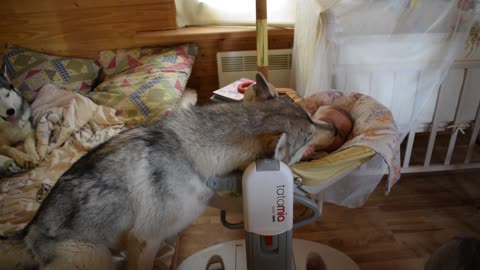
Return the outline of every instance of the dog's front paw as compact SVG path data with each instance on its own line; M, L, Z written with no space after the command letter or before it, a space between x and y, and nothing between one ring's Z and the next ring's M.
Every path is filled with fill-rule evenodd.
M15 157L15 161L17 164L19 166L26 169L30 169L34 167L39 163L38 158L36 161L25 153L19 152Z
M30 158L31 158L31 159L35 166L39 164L41 160L35 149L33 149L33 151L28 153Z

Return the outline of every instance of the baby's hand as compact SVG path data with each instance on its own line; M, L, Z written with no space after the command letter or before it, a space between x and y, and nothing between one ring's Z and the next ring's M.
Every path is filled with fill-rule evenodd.
M307 160L311 159L313 155L315 152L315 146L313 145L309 145L302 157L302 160Z

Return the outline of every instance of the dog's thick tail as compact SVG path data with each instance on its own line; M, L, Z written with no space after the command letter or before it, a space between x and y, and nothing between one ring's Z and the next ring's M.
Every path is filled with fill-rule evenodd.
M5 235L0 235L0 270L7 270L34 269L39 268L35 261L31 253L27 248L24 239L26 234L26 230L16 232Z

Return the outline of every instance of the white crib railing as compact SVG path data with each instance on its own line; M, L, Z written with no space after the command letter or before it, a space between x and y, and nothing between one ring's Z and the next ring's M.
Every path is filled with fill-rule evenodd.
M480 155L480 146L477 141L480 128L480 85L478 81L480 73L480 61L456 61L450 70L449 75L441 86L436 97L432 122L425 129L425 123L419 123L417 129L412 129L403 144L403 159L401 173L427 172L466 169L480 168ZM453 116L446 116L445 111L452 110L452 104L455 104ZM444 139L448 138L448 143L437 141L440 135ZM469 137L466 141L464 137L459 143L459 134ZM459 87L458 95L451 87ZM412 163L412 156L415 156L416 162ZM422 146L425 150L418 151ZM436 162L432 161L433 156ZM456 84L451 82L456 80ZM424 138L428 135L428 140ZM421 138L418 137L421 132Z

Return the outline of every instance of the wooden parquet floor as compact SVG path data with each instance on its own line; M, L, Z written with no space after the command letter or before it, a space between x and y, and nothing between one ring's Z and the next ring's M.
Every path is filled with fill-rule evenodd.
M351 209L329 204L324 205L322 220L295 230L294 237L314 241L328 245L347 254L364 270L420 270L431 253L445 241L456 235L471 235L480 237L480 169L462 172L450 172L409 175L403 175L400 181L393 188L389 197L383 195L384 185L383 180L372 194L363 208ZM220 224L218 209L209 208L198 220L181 234L178 255L178 262L199 250L221 242L243 238L243 230L228 230Z

